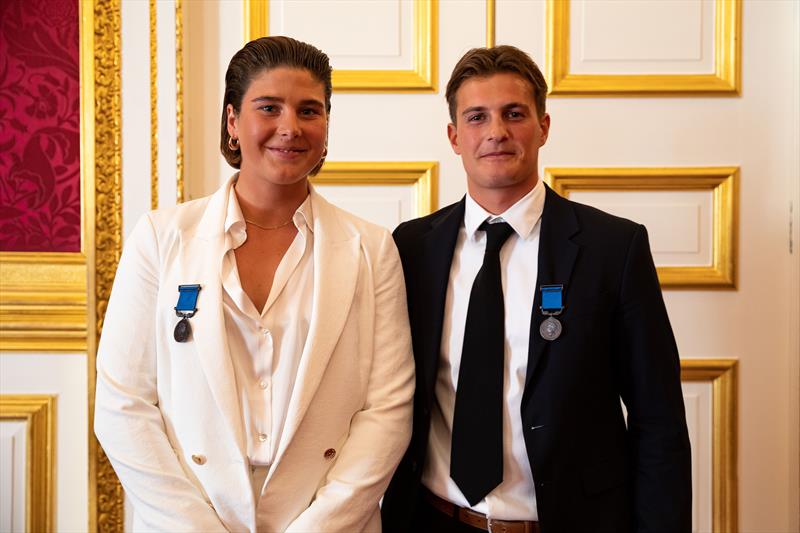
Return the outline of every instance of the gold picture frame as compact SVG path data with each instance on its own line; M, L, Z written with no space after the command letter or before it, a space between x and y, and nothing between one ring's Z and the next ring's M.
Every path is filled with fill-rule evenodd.
M739 94L741 85L741 22L742 0L715 0L714 41L714 72L707 74L570 74L570 0L546 0L546 73L550 95L567 95L571 96L594 95L642 96L647 95L709 95L730 96Z
M56 397L51 395L5 395L0 395L0 421L20 420L25 422L27 427L26 458L26 478L25 489L26 507L25 530L33 532L55 532L55 497L56 431Z
M320 172L310 180L313 184L324 185L352 185L385 186L410 185L414 186L415 202L415 216L420 217L434 212L437 208L438 174L438 162L325 162Z
M738 476L737 472L738 412L738 378L737 373L738 361L734 359L682 359L681 364L681 381L710 381L712 386L712 532L717 533L736 533L738 529Z
M738 226L738 189L739 167L687 167L683 168L545 168L545 182L559 194L568 198L571 191L711 191L713 208L712 247L712 264L708 266L668 266L656 268L662 287L673 289L736 289L736 277Z
M94 77L92 42L92 31L86 31L86 24L91 18L84 2L79 2L80 66L80 192L81 214L81 246L79 252L0 252L0 269L4 275L0 296L0 352L86 352L88 334L87 321L89 300L87 296L88 263L93 243L90 233L94 193L94 147L93 143L95 127L94 106Z
M414 4L414 13L412 34L413 48L413 67L409 70L333 70L333 90L339 92L374 93L437 93L438 69L438 8L439 0L412 0ZM269 35L269 0L245 0L244 7L245 40L249 41L256 38Z

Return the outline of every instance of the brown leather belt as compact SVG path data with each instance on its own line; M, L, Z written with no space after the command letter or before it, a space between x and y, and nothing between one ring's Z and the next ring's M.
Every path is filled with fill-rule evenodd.
M437 496L428 490L424 488L424 496L426 501L437 510L467 525L493 533L541 533L539 522L535 521L512 521L500 520L488 518L483 514L467 508L460 507Z

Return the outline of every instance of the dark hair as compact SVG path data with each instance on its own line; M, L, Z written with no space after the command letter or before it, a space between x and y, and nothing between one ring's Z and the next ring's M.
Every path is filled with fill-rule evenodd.
M530 83L537 112L540 119L544 116L546 107L547 84L541 71L528 54L513 46L503 45L490 48L474 48L468 51L457 63L448 82L445 95L448 104L451 121L456 124L456 94L458 90L465 81L473 77L486 77L499 73L513 73L517 74Z
M332 71L327 54L311 45L285 36L271 36L256 39L249 42L232 57L228 66L225 77L225 88L222 106L220 150L227 162L234 168L240 168L241 160L241 150L232 150L228 145L230 137L227 128L227 104L231 105L237 115L240 111L243 98L253 79L264 71L280 67L288 67L306 70L324 86L326 112L330 114L332 87ZM309 174L315 175L322 165L324 158Z

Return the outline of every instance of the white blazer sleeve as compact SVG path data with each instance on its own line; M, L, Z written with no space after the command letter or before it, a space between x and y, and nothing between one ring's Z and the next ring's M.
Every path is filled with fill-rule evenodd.
M375 304L374 330L363 335L373 335L374 350L366 400L362 410L355 414L351 423L349 436L342 446L336 462L319 488L311 505L287 528L288 532L324 531L329 532L355 532L364 530L378 511L378 503L410 441L414 384L414 363L412 353L404 281L398 253L390 234L385 231L373 265Z
M198 487L187 478L166 434L158 402L156 375L157 358L155 332L155 315L159 278L159 256L157 238L149 216L144 216L138 223L125 247L115 279L98 350L94 429L98 439L132 502L140 523L148 530L163 531L226 531L225 527Z

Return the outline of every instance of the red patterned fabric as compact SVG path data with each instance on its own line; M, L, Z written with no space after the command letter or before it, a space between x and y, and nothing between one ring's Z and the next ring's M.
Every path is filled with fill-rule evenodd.
M0 0L0 251L80 252L80 164L79 21L78 0Z

